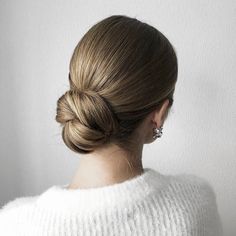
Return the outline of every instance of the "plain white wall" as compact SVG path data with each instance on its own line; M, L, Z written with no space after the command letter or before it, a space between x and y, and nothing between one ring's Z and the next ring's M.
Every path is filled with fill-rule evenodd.
M143 158L144 166L150 166L165 174L189 173L198 175L207 179L215 189L219 211L227 235L236 235L236 222L236 160L236 137L235 80L236 68L235 64L236 54L236 2L215 0L201 1L186 0L178 1L143 1L139 0L121 1L111 1L107 0L99 1L63 1L1 0L0 25L1 29L0 40L0 82L1 90L0 94L1 116L0 129L0 206L17 197L38 194L55 184L63 184L69 182L77 167L79 156L68 149L64 144L61 138L61 129L55 119L57 99L69 88L68 75L70 58L73 50L79 40L88 29L98 21L113 14L122 14L137 18L150 24L157 28L165 34L176 48L179 61L179 73L172 111L164 126L162 138L144 147Z

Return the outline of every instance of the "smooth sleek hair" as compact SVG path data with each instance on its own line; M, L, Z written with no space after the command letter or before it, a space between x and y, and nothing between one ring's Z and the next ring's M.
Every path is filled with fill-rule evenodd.
M122 15L112 15L98 22L90 28L78 43L73 52L69 67L69 77L70 89L63 94L57 101L57 108L56 121L62 125L62 138L66 145L72 150L78 153L92 153L96 148L106 144L113 143L126 150L131 151L135 144L132 135L149 113L155 110L159 110L166 99L169 99L169 104L168 111L173 103L173 96L177 79L178 68L175 50L169 41L162 33L152 26L137 19Z

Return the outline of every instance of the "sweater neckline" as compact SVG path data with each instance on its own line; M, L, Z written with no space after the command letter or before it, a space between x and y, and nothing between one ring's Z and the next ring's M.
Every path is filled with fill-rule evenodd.
M37 200L37 205L42 207L51 208L59 210L78 210L81 212L95 210L99 208L119 206L137 201L142 200L152 192L156 190L157 186L161 184L160 178L162 175L157 171L151 168L143 168L143 172L141 174L121 182L110 185L102 186L102 187L78 189L68 189L69 184L59 185L53 185L39 196Z

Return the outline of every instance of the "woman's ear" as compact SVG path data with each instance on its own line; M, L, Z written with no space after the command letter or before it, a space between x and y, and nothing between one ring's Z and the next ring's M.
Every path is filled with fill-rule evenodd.
M167 115L168 111L169 103L169 99L166 99L163 103L159 111L154 112L153 118L152 121L157 125L155 126L159 127L163 125Z

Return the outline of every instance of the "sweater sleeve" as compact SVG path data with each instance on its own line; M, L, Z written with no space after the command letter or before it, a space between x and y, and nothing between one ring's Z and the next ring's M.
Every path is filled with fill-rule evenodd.
M206 214L207 225L206 230L207 230L206 235L209 236L223 236L223 228L221 219L218 208L217 203L217 198L215 192L213 188L208 181L204 181L202 184L202 187L204 191L205 196L205 200Z
M223 236L223 228L222 223L217 204L217 198L214 189L210 183L209 181L204 178L193 174L181 174L180 177L185 184L187 182L192 187L187 189L192 192L191 188L192 189L198 190L196 192L196 200L191 200L198 202L200 208L199 209L197 214L199 214L198 218L202 219L202 226L204 234L202 235L207 236Z

